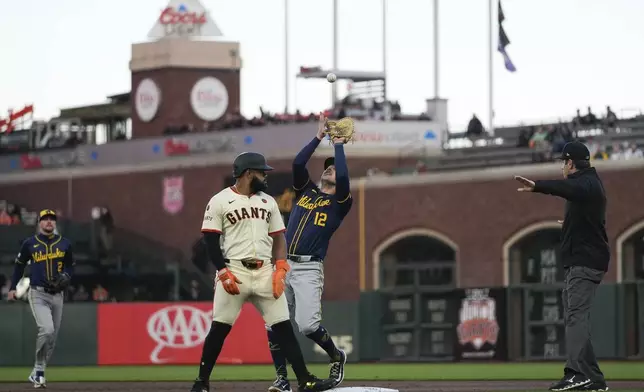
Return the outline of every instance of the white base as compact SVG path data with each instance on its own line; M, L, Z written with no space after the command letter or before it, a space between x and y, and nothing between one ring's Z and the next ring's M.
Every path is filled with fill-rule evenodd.
M388 388L372 387L343 387L339 388L335 388L327 391L330 392L400 392L397 390Z

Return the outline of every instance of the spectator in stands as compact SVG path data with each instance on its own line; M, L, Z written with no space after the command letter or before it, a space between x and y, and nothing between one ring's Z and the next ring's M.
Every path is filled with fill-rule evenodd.
M13 223L11 217L7 211L3 209L1 210L0 211L0 225L6 226L14 224Z
M93 301L98 302L105 302L109 300L109 294L107 290L100 284L96 284L98 285L93 289L92 296Z
M133 289L133 293L132 300L135 301L146 301L151 300L151 296L144 286L135 286Z
M368 177L377 176L387 176L388 174L380 169L376 167L372 167L374 168L369 168L366 173Z
M88 293L83 285L79 285L77 290L76 291L73 295L73 300L74 302L78 302L87 301L89 298L89 293Z
M606 106L606 116L603 121L605 125L610 126L608 127L613 127L617 124L618 119L615 113L611 110L610 106Z
M428 169L424 161L418 160L416 164L415 169L413 174L417 174L424 173L428 171Z
M631 144L627 149L625 152L625 159L640 159L644 158L644 154L642 150L635 144Z
M586 123L586 124L591 125L595 125L597 122L597 117L593 114L590 106L587 107L588 112L585 117Z
M190 300L195 301L200 301L209 300L210 298L211 297L207 293L202 291L198 281L193 279L190 284Z
M94 207L92 210L92 216L99 242L99 257L106 258L111 255L113 247L113 240L114 220L110 211L107 207L103 206L104 207Z
M530 140L532 136L534 133L534 127L528 127L530 128L525 128L521 129L517 142L517 147L529 147Z
M552 152L556 154L562 152L564 146L568 141L564 132L564 129L560 125L553 127L549 125L548 130L549 134L547 139L551 143L552 147Z
M482 137L485 131L483 125L480 120L479 120L475 114L474 114L469 122L466 134L469 139L478 138Z
M534 150L533 157L533 162L545 162L550 160L552 150L552 146L548 139L549 135L548 130L540 126L531 138L529 143L529 147Z
M601 145L599 143L595 142L591 142L589 141L587 145L589 149L592 161L593 160L606 160L608 159L608 155Z
M624 155L621 147L618 143L614 143L610 154L610 159L613 160L622 160L626 157Z

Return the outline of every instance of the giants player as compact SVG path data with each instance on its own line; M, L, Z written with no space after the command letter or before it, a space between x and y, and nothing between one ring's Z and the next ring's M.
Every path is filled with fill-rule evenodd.
M218 270L214 298L213 322L204 343L198 376L192 388L191 392L208 392L210 375L226 338L239 314L244 303L250 300L262 315L296 374L300 391L323 391L333 388L333 380L321 380L309 373L290 322L287 301L283 294L286 274L290 268L286 260L286 243L284 235L285 228L276 200L262 191L266 190L266 172L274 169L266 164L265 157L258 153L246 152L236 157L233 166L233 174L236 179L236 184L223 190L211 198L206 208L202 226L202 231L210 259Z

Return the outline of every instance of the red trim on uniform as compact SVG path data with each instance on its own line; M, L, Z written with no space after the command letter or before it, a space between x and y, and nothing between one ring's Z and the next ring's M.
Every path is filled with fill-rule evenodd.
M285 228L274 232L269 232L269 235L273 235L285 232L286 230Z
M245 196L238 192L238 191L234 185L229 188L235 193L239 195ZM250 197L249 198L251 197L255 194L252 193L246 197Z
M203 233L208 232L212 232L220 234L222 234L222 231L215 229L202 229L201 232Z

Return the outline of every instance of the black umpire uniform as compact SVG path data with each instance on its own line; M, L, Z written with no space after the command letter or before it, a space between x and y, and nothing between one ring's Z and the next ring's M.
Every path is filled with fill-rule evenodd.
M564 146L561 159L567 162L572 161L576 170L567 175L566 179L535 181L533 192L554 195L566 199L565 214L562 230L561 247L561 255L565 272L563 298L567 358L563 379L550 387L551 390L607 390L604 377L598 365L591 342L590 323L590 311L595 292L608 268L610 257L610 251L605 227L606 221L606 197L604 188L595 168L589 166L590 152L582 142L571 142Z

